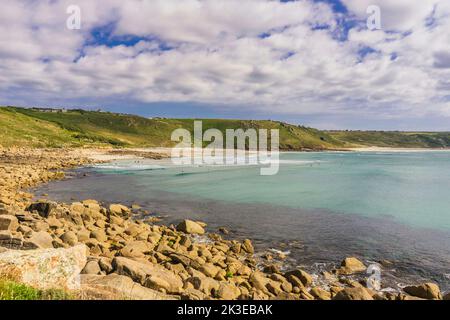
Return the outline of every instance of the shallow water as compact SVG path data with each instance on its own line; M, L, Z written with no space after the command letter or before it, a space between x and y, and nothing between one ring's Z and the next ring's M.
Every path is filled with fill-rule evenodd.
M79 199L94 198L107 202L138 203L158 214L168 215L166 222L176 222L184 218L204 220L213 228L225 226L232 230L235 236L253 238L260 248L275 248L290 251L294 263L314 269L318 263L332 264L340 261L344 256L357 255L368 262L386 259L395 263L390 270L384 270L385 277L400 282L410 282L426 280L436 281L445 289L450 289L450 152L412 152L405 153L297 153L281 154L282 163L279 174L275 176L259 176L259 167L174 167L166 161L119 162L79 171L86 172L88 176L52 183L41 188L41 192L49 193L51 198L68 201L74 196Z

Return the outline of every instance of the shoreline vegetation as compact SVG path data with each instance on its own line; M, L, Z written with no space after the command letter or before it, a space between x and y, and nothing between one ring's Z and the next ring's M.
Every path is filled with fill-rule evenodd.
M64 171L70 169L117 158L142 156L157 159L164 157L164 153L154 151L148 154L141 150L0 148L0 299L59 299L128 299L161 300L176 299L201 300L209 299L242 300L274 299L285 300L383 300L450 299L450 293L442 294L435 283L411 284L400 292L371 290L366 287L366 265L355 257L349 257L343 260L340 267L314 276L301 269L285 270L283 264L284 254L271 252L258 252L250 239L239 241L229 238L227 229L211 230L203 222L186 220L175 226L157 224L137 204L127 207L121 204L102 204L93 199L70 203L59 203L45 199L36 199L34 195L25 191L32 187L65 177Z

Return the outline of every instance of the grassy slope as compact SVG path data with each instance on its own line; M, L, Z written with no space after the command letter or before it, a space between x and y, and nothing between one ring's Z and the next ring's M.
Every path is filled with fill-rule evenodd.
M64 146L105 145L123 147L141 147L172 146L176 143L170 141L171 133L178 128L184 128L193 131L193 119L149 119L133 115L86 111L70 111L66 113L52 113L40 112L28 109L7 107L9 108L0 108L0 145L7 146L60 147ZM396 147L417 148L450 148L450 133L430 133L363 131L324 131L272 121L233 120L215 119L203 119L203 131L212 128L220 129L224 134L226 129L251 128L280 129L280 146L282 150L316 150L337 149L360 146Z
M193 119L149 119L137 116L101 112L71 111L64 113L50 113L34 111L29 109L13 108L0 108L0 115L10 129L5 131L0 131L1 142L4 146L18 144L45 146L100 144L106 144L127 147L138 147L171 146L175 144L170 139L172 132L178 128L185 128L193 132ZM332 149L345 147L346 144L333 138L329 134L313 129L289 125L282 123L269 121L233 120L203 119L204 130L215 127L225 133L225 129L251 128L280 129L280 148L293 150L310 149ZM30 137L32 142L27 142Z
M407 148L450 148L450 132L393 132L371 131L331 131L327 132L336 139L357 145L364 146L388 147Z

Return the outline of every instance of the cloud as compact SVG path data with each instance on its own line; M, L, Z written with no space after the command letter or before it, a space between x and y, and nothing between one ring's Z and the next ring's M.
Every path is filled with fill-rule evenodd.
M249 110L249 114L257 112L284 115L330 114L351 117L395 118L404 115L424 117L428 114L449 116L450 41L448 32L450 25L450 6L443 1L409 0L390 1L342 0L349 12L333 11L332 3L311 1L282 2L267 0L210 0L94 1L90 0L68 1L20 1L3 0L0 16L0 95L4 104L87 104L102 105L119 101L130 104L149 104L157 102L192 102L207 105ZM365 26L366 10L369 4L380 4L383 30L369 31ZM82 9L82 30L66 29L66 7L77 3Z

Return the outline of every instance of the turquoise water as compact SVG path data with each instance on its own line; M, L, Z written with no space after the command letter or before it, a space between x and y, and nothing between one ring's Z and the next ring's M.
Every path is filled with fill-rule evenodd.
M145 168L133 163L122 163L122 170L98 169L103 172L139 175L153 189L191 195L198 198L221 200L236 203L262 203L287 206L294 208L323 209L349 214L357 214L371 217L388 216L408 225L446 230L450 230L450 152L409 152L407 153L285 153L281 155L281 165L279 173L274 176L260 176L258 167L187 167L182 169L163 164L164 170L138 170Z
M386 259L394 263L390 270L383 270L383 280L389 286L434 280L445 290L450 290L450 152L371 153L282 153L280 172L274 176L260 176L260 167L174 167L170 161L122 161L75 171L74 178L40 187L40 192L49 194L51 198L68 202L78 199L94 198L107 203L139 204L154 214L165 216L164 223L176 223L185 218L206 221L211 232L224 225L231 231L232 237L251 238L259 249L273 248L289 252L290 263L301 266L313 272L331 268L345 257L357 256L368 264Z

